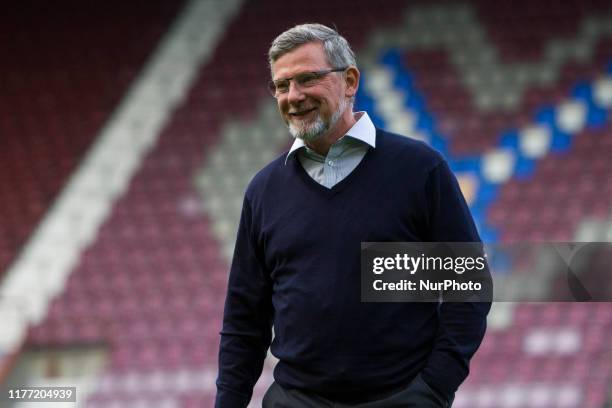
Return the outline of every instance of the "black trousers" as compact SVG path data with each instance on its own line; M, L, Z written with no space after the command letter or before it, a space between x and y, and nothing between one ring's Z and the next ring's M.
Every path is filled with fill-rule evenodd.
M451 406L452 401L449 403L438 393L432 390L426 382L418 374L405 390L384 399L370 402L352 405L348 405L334 402L314 394L308 393L293 389L285 389L275 382L269 388L264 396L262 404L262 408L375 408L447 408Z

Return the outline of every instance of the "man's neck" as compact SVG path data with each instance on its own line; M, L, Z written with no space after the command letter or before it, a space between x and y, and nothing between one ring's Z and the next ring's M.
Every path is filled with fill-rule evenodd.
M349 111L339 119L335 126L327 133L314 140L305 142L306 145L317 153L325 157L333 144L346 134L351 127L355 124L357 120L353 112Z

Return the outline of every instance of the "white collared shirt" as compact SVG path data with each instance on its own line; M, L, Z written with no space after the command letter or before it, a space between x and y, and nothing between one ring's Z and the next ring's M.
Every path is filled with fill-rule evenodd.
M300 139L295 140L288 153L285 162L286 163L292 155L296 154L305 171L318 183L330 189L350 174L358 165L364 157L370 147L375 148L376 132L374 125L366 112L356 112L354 116L359 118L345 135L336 141L330 148L326 156L322 156L311 149Z

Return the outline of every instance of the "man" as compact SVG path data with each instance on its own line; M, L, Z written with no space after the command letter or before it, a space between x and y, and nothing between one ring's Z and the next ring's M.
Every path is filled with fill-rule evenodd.
M354 113L352 107L361 77L348 42L331 28L317 24L302 24L282 33L274 41L268 53L272 76L270 87L282 117L296 141L287 154L283 154L259 172L247 187L229 281L220 346L217 408L246 407L261 371L274 328L275 336L270 350L279 360L274 372L275 381L264 397L263 407L449 407L457 388L468 374L468 363L484 336L489 303L361 303L360 298L360 242L422 241L427 242L480 241L457 183L443 158L423 143L376 129L365 112Z

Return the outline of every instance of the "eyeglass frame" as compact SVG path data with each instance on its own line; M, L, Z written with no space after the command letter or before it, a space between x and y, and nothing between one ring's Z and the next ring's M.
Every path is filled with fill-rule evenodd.
M350 68L350 66L346 66L344 67L336 68L332 68L324 70L303 72L290 77L277 80L270 80L267 87L269 92L272 96L276 98L280 95L288 93L290 84L291 81L303 75L314 75L314 80L319 80L331 73L338 72L343 72ZM277 82L286 80L288 85L286 91L278 93L277 88ZM298 82L294 81L300 87L304 86Z

